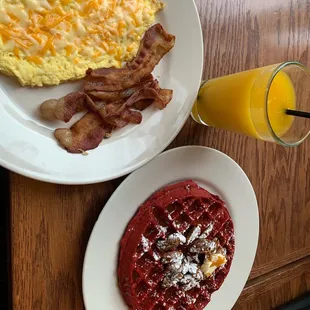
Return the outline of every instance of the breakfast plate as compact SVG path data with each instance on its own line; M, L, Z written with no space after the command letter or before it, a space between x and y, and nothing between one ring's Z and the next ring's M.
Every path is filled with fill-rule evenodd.
M103 310L128 309L118 285L118 277L117 273L120 248L120 242L125 231L131 228L127 225L136 213L140 205L144 203L152 195L160 195L155 193L160 189L168 187L172 184L186 180L191 180L211 193L219 196L225 203L232 220L234 227L235 251L230 270L222 286L211 295L211 300L205 309L211 310L215 309L228 310L232 308L240 294L250 273L256 252L259 232L259 218L256 197L250 182L241 168L228 156L216 150L204 147L194 146L189 146L170 150L160 155L149 163L132 174L119 186L105 206L98 219L92 232L85 255L83 271L83 294L86 310ZM130 254L126 259L131 260Z
M151 106L143 112L143 121L139 126L131 125L115 131L111 138L102 142L99 147L85 154L70 154L59 146L53 135L55 129L64 125L59 122L44 121L39 117L38 108L43 101L53 98L59 98L71 92L76 91L81 88L81 82L69 82L54 86L36 88L22 87L12 77L0 76L0 165L17 173L40 180L54 183L67 184L83 184L94 183L109 180L129 173L145 164L157 155L170 143L180 130L189 115L197 93L201 79L203 63L203 44L202 33L198 14L194 1L187 1L165 0L166 6L156 17L156 21L162 24L165 29L176 36L175 46L171 52L164 57L153 73L154 77L159 80L161 87L172 89L174 94L171 102L164 111L159 111ZM76 121L78 116L74 116L68 124L69 127Z

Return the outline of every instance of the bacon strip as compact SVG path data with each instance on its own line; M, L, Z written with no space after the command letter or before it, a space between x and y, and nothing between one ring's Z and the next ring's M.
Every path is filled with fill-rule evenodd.
M84 86L84 92L74 92L57 100L54 99L45 101L40 107L40 111L43 117L50 120L60 120L66 122L70 121L73 115L78 112L85 110L89 111L86 115L69 129L59 129L55 130L54 135L61 145L71 153L82 153L88 150L96 148L104 138L111 134L114 128L120 128L130 124L140 124L142 121L142 115L139 111L143 110L153 103L157 108L161 109L165 108L172 98L173 90L161 89L157 80L154 79L151 73L161 59L174 45L175 41L175 37L167 33L160 24L156 24L149 29L145 34L141 42L139 50L136 57L123 68L119 69L115 68L105 68L94 70L91 69L87 70L86 82Z
M83 118L76 123L69 129L56 129L54 134L60 145L67 149L71 153L82 153L88 150L96 148L101 142L105 136L108 131L110 126L108 126L100 116L96 113L92 112L88 112Z
M136 102L142 111L144 107L146 107L153 102L159 109L163 109L170 101L172 97L172 90L164 90L160 89L159 85L157 80L154 81L146 84L145 87L140 89L133 94L130 98L125 101L121 100L111 103L107 103L99 101L94 101L88 95L86 101L90 109L99 113L100 116L107 122L115 127L120 128L125 126L129 123L139 124L142 120L142 114L137 111L133 111L129 108L135 107Z
M89 83L100 80L102 82L101 89L105 91L116 91L129 88L143 80L146 77L151 74L155 67L166 53L172 49L175 43L175 36L167 33L160 24L156 24L147 30L141 42L139 50L136 57L123 68L102 68L94 70L88 69L86 73L87 74L86 79L87 81L85 87L87 88Z
M99 112L103 119L120 115L123 111L129 108L134 107L136 103L140 103L140 109L141 107L141 101L145 106L151 102L155 104L159 109L164 109L170 101L172 97L172 90L166 90L160 89L157 79L152 82L149 82L142 88L137 91L130 97L126 101L122 100L117 101L112 103L106 103L103 101L95 101L87 96L86 102L91 110ZM145 103L147 99L149 101L146 105Z
M172 90L164 89L160 89L157 79L154 82L148 83L145 87L138 90L129 98L123 103L119 101L105 105L100 109L98 109L99 114L104 118L119 115L125 110L129 108L135 107L135 103L143 109L143 105L147 106L151 103L155 104L157 108L161 110L165 108L172 98L172 94L173 94Z
M41 104L40 108L40 112L42 117L48 120L60 120L66 123L70 121L74 114L75 114L86 109L84 104L85 100L85 93L81 92L73 92L57 100L53 99L47 100Z
M84 90L90 95L92 96L103 100L112 101L130 97L133 93L143 87L149 82L153 81L154 79L152 74L150 74L137 84L132 86L132 87L115 91L104 91L105 87L104 81L103 83L99 77L97 80L93 79L90 81L86 82L84 86Z
M97 101L93 100L88 96L87 95L86 103L89 109L90 109L95 112L99 113L102 118L105 119L113 116L120 115L123 110L124 110L123 105L124 107L125 100L120 100L110 103L108 103L104 101Z
M113 117L120 116L123 111L124 111L125 107L126 106L122 103L114 102L116 103L111 103L104 106L103 108L99 109L98 110L99 115L104 119L110 118Z
M155 106L156 105L158 109L163 109L169 104L172 99L173 95L173 90L167 89L159 89L158 94L161 101L155 102Z
M124 111L123 112L121 115L121 119L128 122L128 123L135 124L140 124L142 121L142 114L138 111L136 111L130 110L129 109Z
M136 102L133 104L133 108L137 110L142 111L144 110L152 104L154 102L150 99L143 99L145 100L140 100Z
M125 105L129 107L142 100L151 100L155 104L158 109L164 109L171 100L172 98L173 92L172 90L168 90L160 89L159 85L157 80L156 80L149 85L149 87L145 87L136 92L126 101Z
M123 120L119 117L114 117L110 118L106 120L107 122L108 123L115 128L122 128L128 125L130 123L127 121Z
M105 119L105 121L113 126L113 127L120 128L124 127L130 123L133 124L140 124L142 121L142 115L140 112L127 109L128 110L124 110L119 116L116 116Z

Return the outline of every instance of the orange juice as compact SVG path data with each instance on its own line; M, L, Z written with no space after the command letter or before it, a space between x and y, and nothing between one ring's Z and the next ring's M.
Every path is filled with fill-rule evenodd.
M218 78L205 82L202 86L192 112L193 118L200 123L203 123L213 127L221 128L245 134L257 138L267 140L272 140L270 125L277 136L282 136L289 130L293 122L293 117L285 114L286 109L295 109L296 99L294 86L290 78L285 72L281 71L274 75L274 66L270 66Z

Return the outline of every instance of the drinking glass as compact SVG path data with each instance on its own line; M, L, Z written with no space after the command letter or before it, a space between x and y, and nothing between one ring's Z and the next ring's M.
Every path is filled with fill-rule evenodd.
M305 66L298 62L292 61L251 70L222 77L205 81L201 85L198 96L192 111L192 116L195 121L201 124L233 131L266 141L273 142L290 147L296 146L303 142L310 134L310 113L308 113L310 104L310 72Z

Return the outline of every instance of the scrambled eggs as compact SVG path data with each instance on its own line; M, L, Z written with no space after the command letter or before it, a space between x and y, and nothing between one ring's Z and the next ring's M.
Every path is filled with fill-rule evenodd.
M113 66L120 67L125 62L133 58L137 51L141 38L148 27L153 23L156 12L164 6L160 0L93 0L89 1L79 0L0 0L0 71L7 75L15 75L22 85L38 86L47 85L56 85L64 81L84 78L86 69Z

